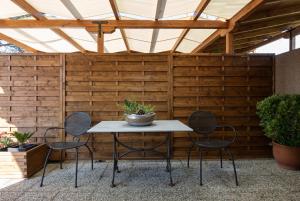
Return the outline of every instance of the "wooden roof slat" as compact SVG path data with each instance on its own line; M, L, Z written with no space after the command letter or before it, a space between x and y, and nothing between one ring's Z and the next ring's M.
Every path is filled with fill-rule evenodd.
M160 20L158 19L162 18L164 13L167 0L158 0L157 2L157 6L156 11L155 20ZM159 29L154 29L152 35L151 43L150 48L150 53L153 53L154 51L158 36L159 32Z
M226 33L231 32L234 28L237 22L243 18L245 18L251 14L255 8L256 8L264 2L264 0L253 0L244 7L229 20L229 26L227 30L226 31L222 30L218 30L216 31L198 46L191 52L193 53L198 52L202 50L212 43L213 42L220 37L225 35Z
M239 39L244 38L249 38L249 36L252 37L254 36L266 34L272 32L281 32L287 29L295 27L299 25L300 23L300 21L295 21L293 22L288 22L280 24L276 24L264 27L257 28L246 30L248 31L236 32L234 33L235 37Z
M279 33L273 36L266 40L264 40L260 42L253 45L247 46L241 46L241 48L239 48L238 47L237 52L241 53L250 51L255 49L259 47L267 44L282 38L289 37L290 35L289 31L284 32L280 33ZM295 34L299 34L300 32L300 25L292 29Z
M12 2L13 2L20 7L25 11L32 15L36 20L41 21L48 21L48 20L42 13L37 10L27 2L24 0L12 0ZM86 50L82 47L75 41L69 36L61 30L57 28L51 28L51 30L61 37L67 41L80 51L84 53Z
M277 32L281 32L294 27L300 24L300 19L299 21L295 21L291 23L286 23L270 25L269 26L257 28L246 31L235 33L236 36L240 36L244 34L253 35L253 33L257 32L266 33L273 29L277 31Z
M0 33L0 40L3 40L7 42L23 49L29 52L35 53L39 52L39 51L25 44L10 37L4 34Z
M119 11L115 0L109 0L110 2L111 7L113 11L114 15L116 19L116 20L120 20ZM129 51L130 53L130 48L129 43L127 39L126 33L125 33L124 29L121 28L120 31L125 45L128 53Z
M249 31L249 30L253 30L266 29L270 27L278 26L286 24L290 24L291 22L295 23L300 22L300 12L292 16L284 16L277 19L272 19L266 20L268 21L254 23L250 25L248 24L239 26L237 30L236 29L235 34L245 33Z
M196 9L194 13L195 13L195 14L192 19L193 20L197 20L200 16L201 14L205 9L211 0L201 0L201 1ZM177 48L183 40L189 31L191 29L185 29L185 31L184 29L175 43L171 50L172 53L176 51Z

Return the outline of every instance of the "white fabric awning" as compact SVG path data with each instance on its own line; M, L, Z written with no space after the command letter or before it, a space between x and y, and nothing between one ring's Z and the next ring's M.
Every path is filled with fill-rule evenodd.
M93 19L97 20L110 19L115 19L113 10L109 0L29 0L25 1L42 14L49 19ZM50 29L35 28L29 29L7 29L1 28L0 33L7 35L37 50L45 52L75 52L79 50L66 40ZM153 35L156 31L152 29L124 29L130 50L140 52L150 52L150 48L154 46L153 52L170 51L179 38L183 30L179 29L160 29L155 40L153 41ZM157 0L115 0L117 9L118 7L120 19L154 20L157 13L157 4L161 1ZM201 18L212 19L229 19L252 0L236 0L232 1L218 0L211 0L207 7L203 11ZM167 0L166 5L159 20L184 20L191 19L201 0ZM83 28L59 28L84 49L88 51L97 51L96 35L89 32ZM214 29L191 29L176 49L176 51L188 53L199 45L216 30ZM126 51L124 40L118 28L114 33L104 35L104 44L106 52L119 52ZM0 19L14 18L28 14L20 7L10 0L0 0Z

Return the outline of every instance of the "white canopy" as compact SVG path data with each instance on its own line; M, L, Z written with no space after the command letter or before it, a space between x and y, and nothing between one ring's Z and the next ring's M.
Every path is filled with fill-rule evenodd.
M115 19L113 11L109 0L26 0L31 6L40 12L49 19L93 19L97 20L110 19ZM79 50L76 47L50 29L42 28L19 29L1 28L0 32L37 50L45 52L75 52ZM124 29L125 35L129 44L130 50L141 52L150 52L151 44L154 46L153 52L161 52L171 50L181 34L183 29L161 29L157 31L157 39L153 41L153 35L156 31L152 29ZM157 4L165 0L115 0L119 12L120 19L154 20L157 12ZM198 20L205 19L220 19L224 20L229 19L252 0L236 0L232 1L226 0L211 0ZM192 19L196 10L201 0L166 0L163 12L162 17L158 20L173 20L178 19L183 20ZM88 51L97 51L96 35L90 33L83 28L62 28L60 29L83 48ZM186 53L190 52L215 31L215 29L195 29L189 31L179 45L176 50L177 51ZM0 0L0 19L15 18L29 14L11 0ZM120 29L111 34L104 34L105 42L104 44L106 52L119 52L126 51L126 46L122 37Z

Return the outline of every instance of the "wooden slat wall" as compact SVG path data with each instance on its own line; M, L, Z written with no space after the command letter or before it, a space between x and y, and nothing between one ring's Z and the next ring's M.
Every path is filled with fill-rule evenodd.
M126 55L86 55L79 54L77 55L67 55L66 58L66 114L76 111L83 111L87 112L91 115L94 124L104 120L123 120L123 114L122 109L116 104L123 103L125 98L131 98L144 103L154 105L159 119L167 119L170 117L168 105L169 105L168 84L169 73L168 56L154 55L136 55L132 54ZM112 142L112 138L110 134L95 134L93 138L93 146L96 158L107 158L111 159ZM135 146L144 147L156 142L162 138L162 136L153 138L152 134L122 134L122 140ZM146 155L131 154L129 157L145 157ZM69 152L68 156L72 157L74 154ZM119 150L123 151L120 146Z
M61 110L62 105L61 99L61 75L63 63L63 55L51 55L53 54L45 55L29 55L23 54L25 55L0 55L0 126L2 132L4 130L13 131L17 129L21 131L31 131L35 133L31 141L38 142L42 142L42 137L46 128L52 126L61 126L63 118ZM61 137L59 134L52 137Z
M238 55L200 54L196 55L184 54L112 54L98 55L68 54L50 55L0 55L0 86L3 92L0 96L1 127L6 121L20 128L26 128L38 131L35 140L39 142L39 138L45 127L61 125L63 118L62 114L68 115L75 111L84 111L89 113L92 117L94 124L102 120L122 120L122 111L116 104L122 103L125 98L133 98L139 101L155 105L158 119L178 119L186 123L188 116L197 109L213 111L217 116L220 123L234 125L240 133L237 143L233 145L234 150L239 157L265 157L271 154L268 140L264 137L258 124L258 120L255 114L255 105L257 101L273 93L273 55ZM111 159L112 141L110 134L98 135L94 134L92 141L96 159ZM175 158L186 158L186 152L190 142L186 133L175 133L173 140L173 153ZM143 147L157 143L163 136L155 137L151 134L129 135L121 135L125 142ZM233 136L231 132L219 130L216 138L229 138ZM155 155L131 154L130 158L153 158ZM81 157L88 158L87 150L82 149ZM74 152L67 152L67 158L74 158ZM210 153L210 157L214 157L218 153ZM195 151L192 156L197 156ZM59 138L65 138L58 135Z
M258 125L259 121L256 115L256 103L264 97L272 94L273 90L273 57L267 56L240 56L218 55L207 55L203 56L192 55L184 56L178 55L173 57L173 73L174 109L173 118L186 122L189 115L196 110L206 110L214 112L217 116L219 124L229 124L235 126L239 133L238 141L233 146L235 153L240 157L263 157L270 156L270 147L268 146L269 140L263 136L262 132ZM188 136L184 133L177 133L174 137L174 154L176 158L185 158L187 148L190 144ZM233 136L232 132L219 130L216 136L217 138L226 139L231 139ZM215 156L219 153L209 152L208 155ZM196 156L197 152L192 154Z

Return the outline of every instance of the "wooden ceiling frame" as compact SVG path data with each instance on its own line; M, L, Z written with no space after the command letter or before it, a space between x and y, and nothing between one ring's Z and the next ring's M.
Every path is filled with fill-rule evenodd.
M48 19L42 14L27 2L25 1L27 0L10 0L13 2L18 6L28 13L32 15L37 21L48 21ZM67 41L77 49L81 52L85 54L86 50L69 36L59 28L51 28L51 30L61 37Z
M104 33L109 31L113 32L115 28L138 29L185 29L189 28L194 29L228 29L228 22L217 20L163 20L153 21L155 20L97 20L99 21L91 20L67 20L63 19L53 20L22 20L2 19L0 22L0 28L63 28L74 27L72 28L84 27L91 32L98 32L98 27L97 23L103 23Z
M218 38L223 37L228 33L229 33L234 29L236 24L239 20L248 16L253 12L255 8L256 8L260 5L266 1L263 0L253 0L250 2L245 6L229 20L228 21L229 26L228 29L224 30L218 29L192 51L192 53L200 52L202 51L212 43L218 39Z
M116 19L117 20L121 20L119 13L119 8L118 10L117 4L115 0L109 0L110 2L111 7L113 11L114 15ZM129 43L127 39L127 37L124 29L122 28L120 28L120 31L125 45L128 53L130 53L130 48Z
M201 0L201 1L196 9L194 13L196 14L192 17L192 20L198 20L198 19L202 13L208 5L211 0ZM171 50L171 53L175 52L178 47L188 33L190 29L185 29L185 31L184 29L175 43Z
M7 42L23 49L29 52L36 53L40 52L39 51L25 44L10 37L4 34L0 33L0 40L3 40Z
M167 0L158 0L157 3L155 18L156 22L157 21L162 18L164 13ZM153 53L154 52L157 41L158 36L159 32L159 29L153 29L150 48L150 53Z
M294 38L296 35L300 33L300 25L298 25L298 26L289 31L286 31L273 36L266 40L264 40L254 45L237 49L237 52L242 53L251 51L257 48L267 44L275 41L282 38L289 38L291 39L289 40L294 40L290 38L291 36L292 33ZM291 47L291 43L290 45L290 49L294 49Z

